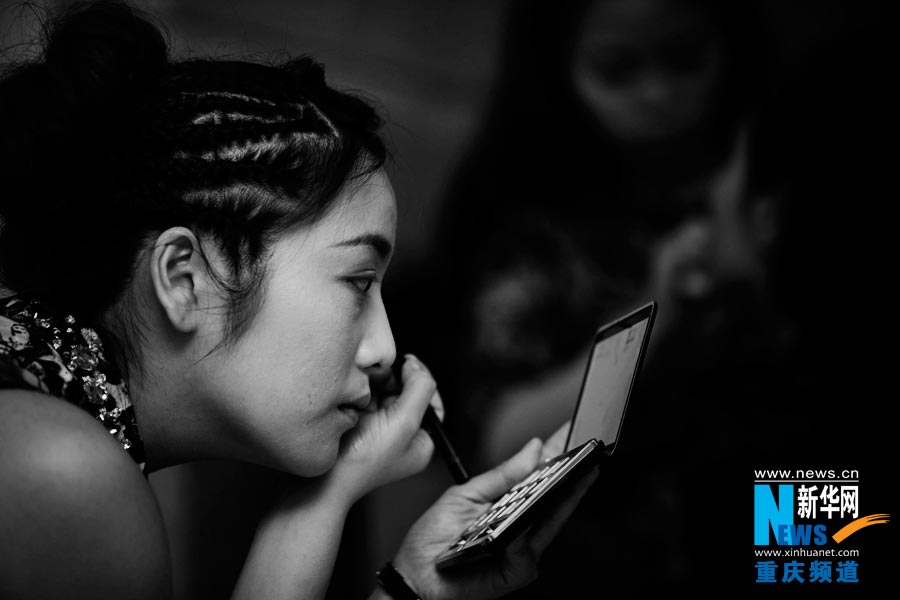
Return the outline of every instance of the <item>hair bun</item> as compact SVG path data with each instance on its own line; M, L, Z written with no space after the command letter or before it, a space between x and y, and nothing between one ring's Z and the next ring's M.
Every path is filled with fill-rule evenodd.
M135 133L147 124L146 107L152 106L168 63L168 47L163 28L131 6L117 0L101 0L97 2L69 4L43 21L43 52L29 61L11 65L0 77L0 161L4 175L4 188L0 196L0 274L11 288L35 288L28 283L42 272L51 272L53 257L42 255L47 238L64 239L70 229L107 209L108 191L103 187L112 174L119 173L118 162L129 155L124 149L135 142ZM28 248L29 260L22 260L21 248Z
M47 28L44 58L49 74L58 84L64 100L87 107L106 98L116 101L127 95L139 92L157 82L164 69L168 58L167 43L159 27L131 6L115 0L104 0L84 5L74 5L54 19Z
M43 178L37 174L65 167L73 170L82 167L71 162L91 160L102 154L115 156L117 145L126 140L128 128L137 127L143 120L134 112L153 98L168 61L168 45L162 29L134 8L118 0L101 0L97 2L72 4L46 19L43 28L44 51L33 60L13 66L0 81L0 131L5 132L0 141L0 161L7 173L22 180L32 196Z

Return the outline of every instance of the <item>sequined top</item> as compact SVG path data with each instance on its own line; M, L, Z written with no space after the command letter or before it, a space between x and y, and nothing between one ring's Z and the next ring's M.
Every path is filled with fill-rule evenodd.
M56 315L38 301L13 296L0 299L0 388L18 388L35 390L61 398L86 411L99 421L130 455L143 472L145 468L144 450L126 384L117 368L105 357L103 343L95 330L77 322L72 315Z

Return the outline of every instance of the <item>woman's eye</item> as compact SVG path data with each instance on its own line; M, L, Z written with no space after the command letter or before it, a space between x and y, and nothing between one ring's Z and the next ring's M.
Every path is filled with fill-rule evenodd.
M375 280L375 276L363 276L361 277L354 277L349 280L361 293L367 293L371 287Z

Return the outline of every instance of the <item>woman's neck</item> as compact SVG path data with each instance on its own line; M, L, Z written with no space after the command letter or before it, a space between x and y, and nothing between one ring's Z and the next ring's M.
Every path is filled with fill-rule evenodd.
M144 443L148 472L198 459L211 458L205 442L209 436L211 418L203 413L202 390L197 388L195 371L198 358L192 350L192 345L179 343L168 336L150 333L146 352L142 358L140 371L129 375L129 386L137 420Z

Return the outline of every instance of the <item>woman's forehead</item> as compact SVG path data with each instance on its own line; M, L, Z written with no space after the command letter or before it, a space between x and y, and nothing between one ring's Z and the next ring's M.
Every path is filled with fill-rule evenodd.
M395 195L390 180L382 169L363 179L348 182L338 195L332 208L323 220L330 221L338 227L367 229L376 228L383 234L389 232L393 235L396 224L397 211Z
M606 0L592 3L585 16L581 30L583 40L589 42L608 39L628 41L632 44L643 44L680 36L688 32L704 31L712 27L709 18L699 9L684 2L664 0Z
M387 176L379 171L366 178L349 183L338 194L329 210L317 222L296 229L288 245L301 252L316 249L328 250L355 246L366 240L379 240L376 249L380 255L388 257L392 254L396 232L397 210L393 189Z

